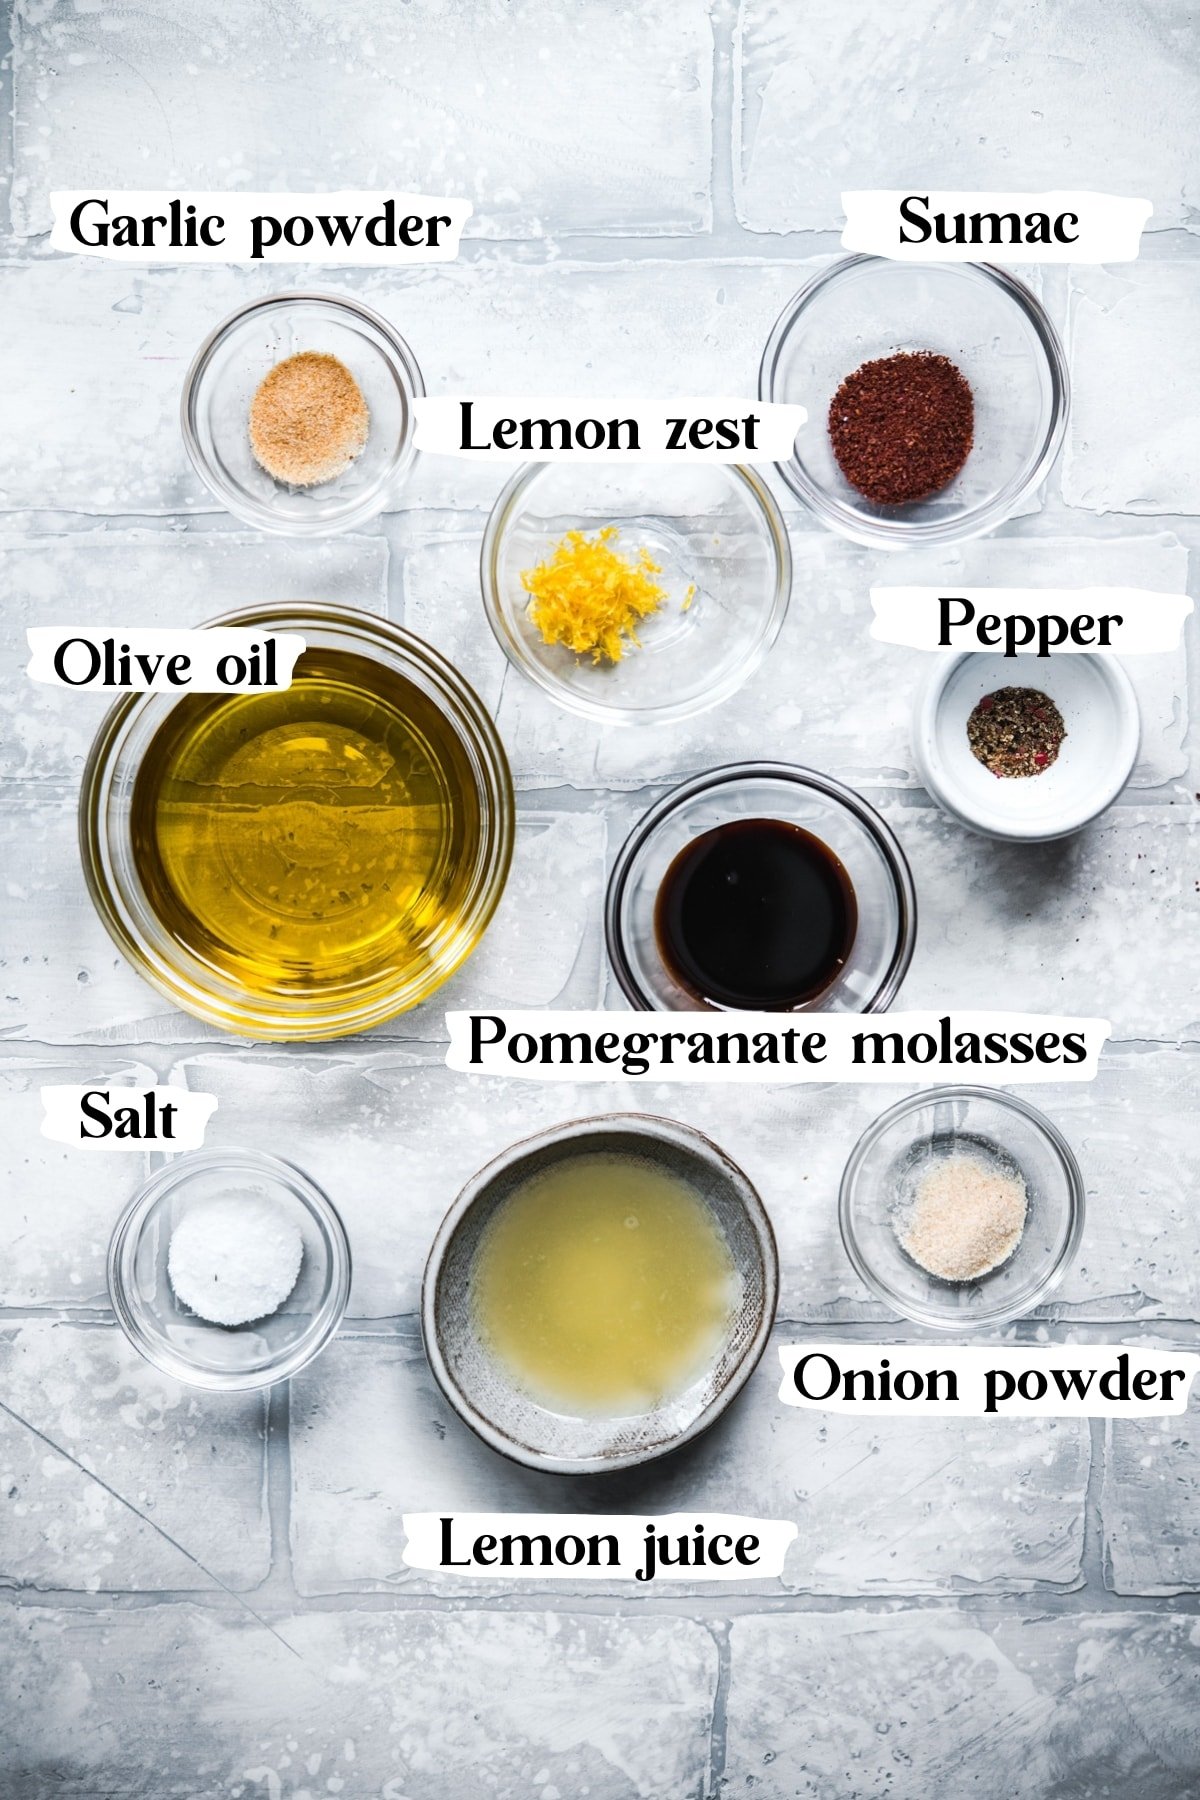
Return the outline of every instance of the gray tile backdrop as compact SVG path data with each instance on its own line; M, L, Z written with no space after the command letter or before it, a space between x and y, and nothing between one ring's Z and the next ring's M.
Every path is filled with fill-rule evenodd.
M808 760L872 792L912 858L923 918L905 1003L1107 1013L1115 1036L1096 1084L1040 1092L1082 1159L1091 1207L1082 1255L1052 1305L1012 1338L1199 1344L1200 765L1192 726L1198 644L1133 666L1146 726L1134 783L1106 819L1071 844L1025 853L972 840L933 811L914 778L906 716L921 657L870 641L868 587L885 565L786 506L797 568L791 614L773 655L744 692L705 718L651 734L604 733L551 707L507 669L481 618L478 537L505 470L427 458L379 528L319 545L256 538L216 511L187 464L175 423L182 372L207 329L247 297L309 281L359 294L391 316L415 348L430 391L754 392L761 343L783 302L837 246L842 186L1085 186L1151 197L1156 211L1136 265L1032 272L1068 344L1076 397L1064 458L1033 506L990 542L885 566L891 579L1185 585L1200 525L1197 17L1185 0L1000 1L678 0L17 0L3 76L14 132L0 147L0 583L0 1092L0 1795L79 1800L465 1800L877 1800L1186 1800L1200 1792L1200 1445L1193 1421L862 1422L779 1407L771 1354L726 1422L682 1456L612 1483L541 1479L494 1458L449 1417L424 1364L415 1307L429 1237L465 1176L525 1128L613 1104L703 1120L756 1180L776 1221L784 1272L779 1336L904 1337L853 1278L835 1231L835 1185L852 1142L899 1089L572 1089L462 1080L442 1067L442 1006L613 1004L599 933L606 862L664 784L733 755ZM236 604L303 593L372 607L452 654L496 714L521 793L512 886L485 946L437 1003L355 1042L284 1050L226 1041L160 1002L119 960L86 901L75 853L74 796L101 702L28 684L24 632L31 622L191 623ZM138 1360L112 1322L103 1290L106 1238L143 1158L80 1159L39 1137L39 1085L105 1077L183 1082L219 1096L209 1140L284 1148L330 1188L350 1228L357 1271L345 1333L289 1391L233 1400L185 1391ZM407 272L128 267L49 252L49 191L85 185L303 190L376 185L468 194L477 208L457 264ZM781 1581L634 1594L626 1586L447 1582L403 1568L404 1509L740 1510L798 1522Z

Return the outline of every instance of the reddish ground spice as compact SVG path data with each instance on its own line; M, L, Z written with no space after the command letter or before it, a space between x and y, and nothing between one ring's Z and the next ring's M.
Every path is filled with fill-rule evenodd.
M1067 732L1060 710L1044 692L1030 688L1005 687L982 697L967 719L967 737L974 755L991 772L999 778L1028 778L1043 773L1057 758Z
M879 504L904 504L932 495L946 486L961 470L973 445L974 403L969 383L949 359L931 351L902 352L863 364L842 382L829 406L828 427L835 457L847 481L865 497Z

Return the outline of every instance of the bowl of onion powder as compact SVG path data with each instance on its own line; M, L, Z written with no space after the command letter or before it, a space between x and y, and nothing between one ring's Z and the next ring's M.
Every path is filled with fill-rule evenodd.
M1072 1150L1052 1122L1022 1099L1006 1092L963 1086L930 1090L904 1099L880 1116L861 1137L846 1166L841 1185L839 1219L846 1253L865 1286L896 1313L928 1327L953 1330L1005 1321L1041 1305L1060 1282L1077 1251L1084 1223L1084 1181Z

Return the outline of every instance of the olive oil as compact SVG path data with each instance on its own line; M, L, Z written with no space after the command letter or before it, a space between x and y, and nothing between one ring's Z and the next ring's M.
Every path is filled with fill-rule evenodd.
M739 1295L739 1280L727 1244L708 1207L685 1181L647 1159L612 1153L580 1153L540 1171L503 1200L481 1237L472 1272L472 1299L479 1333L518 1383L545 1405L574 1414L639 1412L686 1387L705 1367L718 1348Z
M415 990L434 964L450 966L472 946L457 941L482 832L480 802L468 752L451 721L417 685L381 662L344 650L311 648L299 658L290 688L280 692L184 696L152 739L134 784L131 829L134 860L150 906L164 929L207 968L254 999L308 996L318 1005L354 1004L380 990Z

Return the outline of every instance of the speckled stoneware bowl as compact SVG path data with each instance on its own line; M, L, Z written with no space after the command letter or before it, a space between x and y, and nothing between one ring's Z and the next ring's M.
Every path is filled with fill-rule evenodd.
M426 1266L422 1298L422 1324L426 1351L437 1383L456 1413L491 1447L523 1465L554 1473L583 1474L622 1469L654 1459L688 1442L709 1427L743 1388L763 1352L774 1319L778 1293L778 1261L773 1231L757 1192L743 1172L700 1132L662 1117L617 1114L571 1122L515 1144L481 1170L463 1189L438 1231ZM620 1416L575 1416L550 1409L517 1386L481 1339L474 1316L471 1276L482 1233L499 1207L525 1180L560 1161L596 1152L649 1158L685 1181L708 1208L725 1241L741 1281L741 1293L722 1340L708 1366L684 1388L645 1412Z

